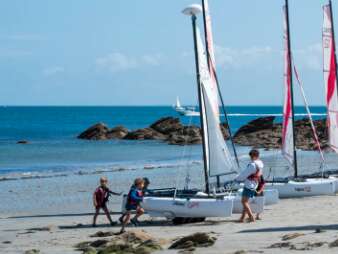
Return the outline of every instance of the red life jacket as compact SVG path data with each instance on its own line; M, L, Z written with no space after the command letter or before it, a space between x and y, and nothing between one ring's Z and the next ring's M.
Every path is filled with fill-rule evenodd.
M265 185L265 180L262 174L259 178L259 180L257 190L259 192L263 190Z
M258 183L259 183L260 177L261 177L260 170L256 164L255 163L256 171L256 172L250 175L249 175L247 179L252 180L250 181L254 181Z

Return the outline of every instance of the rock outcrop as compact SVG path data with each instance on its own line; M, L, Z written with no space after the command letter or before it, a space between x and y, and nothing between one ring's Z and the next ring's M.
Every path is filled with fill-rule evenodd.
M173 145L179 145L200 144L202 141L201 131L199 127L195 126L185 126L180 122L179 118L169 117L163 117L149 126L150 127L130 131L126 128L122 126L117 126L111 129L107 125L103 123L98 123L92 126L83 132L78 136L79 139L96 140L123 139L128 140L161 140ZM223 136L228 139L229 135L226 123L221 125Z
M118 139L121 139L125 137L128 133L128 129L122 126L117 126L111 129L107 127L107 125L103 123L98 123L90 127L79 135L78 136L79 139L96 140Z
M130 131L126 128L122 126L118 126L111 128L102 123L95 124L86 130L77 137L81 139L96 140L122 139L129 140L160 140L172 145L183 145L200 144L202 141L201 129L195 125L187 126L183 125L178 118L170 117L164 117L155 122L148 127ZM282 123L274 123L275 116L269 116L256 119L241 127L234 135L234 142L239 145L248 146L259 148L272 149L280 149L282 141ZM305 150L317 150L318 148L314 139L309 119L305 118L300 120L295 121L295 131L297 148ZM314 120L314 122L320 142L321 148L329 150L330 148L327 142L327 136L326 119ZM221 123L221 129L225 139L229 138L228 124Z
M246 146L250 146L258 148L275 149L281 147L282 139L282 123L274 123L274 117L265 117L256 119L243 126L235 133L234 138L234 142L240 145ZM303 119L295 121L295 126L296 144L297 148L305 150L318 150L318 147L315 142L311 126L308 118ZM328 149L326 123L326 119L322 119L318 120L315 120L314 123L320 143L322 149Z

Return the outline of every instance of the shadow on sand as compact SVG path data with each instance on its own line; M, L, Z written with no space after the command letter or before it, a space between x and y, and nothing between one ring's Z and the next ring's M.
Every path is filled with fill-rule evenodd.
M71 213L67 214L48 214L36 215L18 216L13 216L5 218L2 219L16 219L33 218L42 218L59 217L70 217L87 216L92 216L95 214L93 213ZM114 215L121 215L121 212L112 212L109 214ZM104 215L104 213L100 213L100 215Z
M209 221L194 223L190 223L175 225L172 221L163 219L165 220L144 221L141 222L139 226L140 228L145 227L158 227L173 226L178 227L182 226L193 227L202 227L206 226L219 225L225 223L232 223L235 221L231 220L213 221ZM79 224L77 225L65 225L59 226L59 229L84 229L93 228L91 224ZM108 224L100 224L102 225L98 225L94 228L103 228L101 227L108 228L120 228L121 224L112 225ZM133 226L129 224L129 227L133 227Z
M332 225L308 225L304 226L284 227L280 227L264 228L258 229L244 230L237 232L240 233L254 233L271 232L298 231L307 231L326 230L338 230L338 224L334 224Z

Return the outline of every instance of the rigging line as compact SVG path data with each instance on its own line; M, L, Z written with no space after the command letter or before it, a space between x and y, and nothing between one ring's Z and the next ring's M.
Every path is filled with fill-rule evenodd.
M181 176L181 170L183 166L183 162L186 155L188 140L189 139L186 139L183 145L184 146L183 150L181 154L181 157L179 161L178 172L177 177L176 175L175 186L174 199L176 198L177 192L177 188L179 180ZM192 122L192 116L190 116L189 119L188 127L190 127Z
M322 179L324 175L324 171L326 167L326 163L323 152L322 151L319 139L317 133L317 131L314 125L313 121L308 104L303 86L299 78L298 72L297 71L295 65L293 65L293 68L297 82L299 85L306 110L307 111L311 127L313 134L313 136L319 151L323 166L322 168L321 166Z
M325 160L321 147L320 142L318 137L316 128L314 125L310 110L308 104L303 86L301 82L297 71L295 65L293 65L293 68L297 82L299 85L306 110L307 111L310 122L311 128L313 133L314 139L317 145L321 158L322 162L324 165L326 164ZM322 177L324 173L324 167L322 167Z

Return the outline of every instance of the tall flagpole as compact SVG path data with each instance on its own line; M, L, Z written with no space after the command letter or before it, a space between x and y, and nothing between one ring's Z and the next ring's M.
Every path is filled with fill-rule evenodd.
M202 99L202 90L200 78L199 60L197 44L197 26L196 22L197 18L196 16L201 10L199 6L192 5L184 10L183 13L191 16L192 22L193 34L194 48L195 56L196 72L197 84L198 96L200 112L200 116L202 140L203 159L204 165L205 188L206 193L208 194L210 193L209 184L208 164L207 159L207 152L205 148L206 141L205 139L205 134L204 136L205 131L204 128L205 124L204 124L206 119L204 119Z
M293 152L294 172L294 177L297 178L298 176L297 154L296 149L296 141L295 126L294 105L293 81L292 68L292 57L291 48L289 22L289 11L288 0L285 0L285 7L286 21L287 37L288 57L288 66L290 78L291 99L292 113L292 119L293 139Z
M238 167L239 167L239 161L236 149L234 143L233 137L228 116L223 99L222 93L221 92L219 83L215 68L216 67L212 65L212 61L211 56L209 50L209 46L208 35L207 26L206 15L205 0L202 0L204 30L205 40L207 61L210 74L212 73L216 83L218 92L219 93L219 97L221 101L222 109L228 128L229 135L233 150L235 159Z

